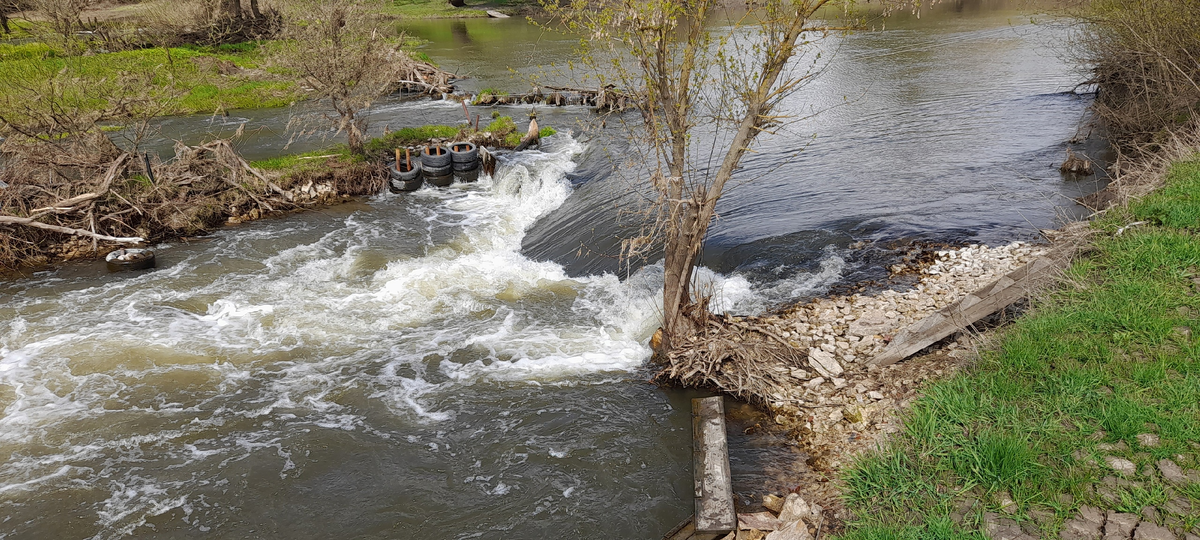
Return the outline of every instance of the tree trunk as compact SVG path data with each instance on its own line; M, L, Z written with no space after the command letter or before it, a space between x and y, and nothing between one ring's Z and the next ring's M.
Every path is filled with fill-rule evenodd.
M349 149L352 155L359 156L365 155L365 137L359 125L360 121L352 118L342 120L348 124L347 135Z
M5 34L11 34L11 30L9 26L9 18L6 9L8 8L0 8L0 26Z
M241 0L222 0L221 7L221 17L230 19L231 20L240 20L242 12L241 7Z
M259 20L262 16L259 6L259 0L250 0L250 9L252 17Z

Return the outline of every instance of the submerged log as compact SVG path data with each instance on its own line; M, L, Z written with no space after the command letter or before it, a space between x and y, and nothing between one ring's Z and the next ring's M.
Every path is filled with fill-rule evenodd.
M1029 295L1043 284L1046 279L1054 275L1068 264L1069 256L1062 252L1054 252L1040 257L922 320L897 334L883 351L868 363L878 366L887 366L902 360L954 333L965 329L982 319Z

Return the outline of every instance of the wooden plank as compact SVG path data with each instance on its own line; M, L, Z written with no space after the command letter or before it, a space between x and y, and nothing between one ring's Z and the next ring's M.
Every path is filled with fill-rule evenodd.
M868 363L883 367L900 361L950 335L961 330L1023 298L1038 287L1043 279L1065 267L1069 259L1061 254L1051 254L1036 259L916 323L897 334L883 351Z
M737 523L732 488L722 396L692 399L694 493L695 501L695 531L699 534L727 533L736 529Z
M723 536L723 534L695 533L694 516L689 516L689 518L675 527L663 537L663 540L717 540Z
M509 18L509 16L505 14L498 11L492 10L487 10L486 12L489 17L494 18Z

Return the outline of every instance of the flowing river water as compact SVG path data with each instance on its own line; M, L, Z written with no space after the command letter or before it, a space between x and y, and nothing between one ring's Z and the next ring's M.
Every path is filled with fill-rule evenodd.
M70 264L0 284L0 538L656 538L691 513L689 393L650 386L646 341L655 327L661 279L653 265L628 274L610 255L619 228L615 207L629 192L617 157L628 150L619 126L583 131L587 110L540 108L540 121L562 130L539 151L504 155L494 179L367 200L222 230L206 238L159 247L159 268L140 274L105 274L102 263ZM1078 78L1060 55L1066 30L999 1L945 2L936 12L890 19L885 31L858 33L837 41L834 60L794 110L829 109L769 140L744 165L745 182L723 200L702 271L724 309L748 313L828 290L833 285L879 276L882 249L854 243L911 239L996 242L1033 239L1061 215L1081 212L1069 199L1100 187L1098 181L1066 182L1054 168L1085 118L1086 98L1070 92ZM425 52L444 66L474 76L462 85L523 89L535 66L569 60L571 41L511 19L416 22L406 30L431 41ZM266 110L166 120L157 145L176 138L193 142L247 125L240 148L251 160L283 153L289 111ZM733 429L733 458L738 490L786 489L787 468L804 466L789 450ZM396 99L372 110L374 129L457 121L463 113L457 104ZM288 151L318 148L321 140L301 140ZM1093 140L1075 147L1099 153L1103 142ZM520 119L528 108L498 108Z

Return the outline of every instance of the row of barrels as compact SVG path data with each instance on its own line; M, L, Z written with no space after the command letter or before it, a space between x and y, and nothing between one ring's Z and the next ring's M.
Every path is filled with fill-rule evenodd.
M445 187L450 185L457 179L461 182L475 182L479 177L481 160L478 149L475 144L468 142L457 142L447 146L433 145L424 147L416 159L412 157L410 151L406 149L402 158L400 149L396 149L396 161L389 166L390 180L390 190L394 193L418 190L425 182L436 187Z

